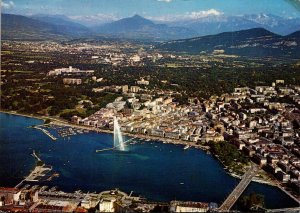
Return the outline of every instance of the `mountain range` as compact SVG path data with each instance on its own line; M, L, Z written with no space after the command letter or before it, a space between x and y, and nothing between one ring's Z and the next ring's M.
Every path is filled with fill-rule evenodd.
M243 56L260 57L274 57L299 58L300 46L300 30L289 35L283 36L273 33L263 28L254 28L252 29L230 32L226 32L214 35L205 36L164 42L156 46L156 48L167 51L176 52L183 52L192 54L211 53Z
M56 40L67 39L91 35L91 30L83 25L76 23L64 16L56 16L38 15L27 17L19 15L9 14L1 14L1 35L2 39L21 40Z
M1 14L1 38L4 39L8 39L12 40L19 39L25 39L29 40L36 39L42 39L40 40L50 39L54 38L61 39L65 37L64 33L58 29L56 25L54 25L43 22L30 18L18 15L6 14Z
M39 15L36 15L30 16L30 18L56 26L56 28L62 30L64 34L68 35L79 36L83 36L91 34L91 30L87 27L81 24L75 22L71 19L66 16L62 15L48 16L50 15L37 14Z
M277 16L262 14L254 15L232 16L210 16L197 19L181 20L165 22L155 22L137 15L108 23L88 27L78 23L72 19L62 15L41 15L25 16L9 14L1 14L2 39L62 39L96 37L96 36L117 38L134 39L158 41L180 39L190 38L199 36L210 35L226 32L236 31L255 28L264 28L272 32L282 35L286 35L298 30L300 30L300 18L287 19Z
M194 31L185 27L169 26L165 24L156 24L150 20L144 18L138 15L134 15L133 17L126 18L110 23L98 26L93 28L94 32L99 34L103 34L118 37L124 37L136 39L143 38L143 39L160 40L165 40L183 38L187 38L192 37L198 34Z
M228 16L223 15L215 16L209 16L198 19L194 19L179 21L174 21L169 23L170 26L174 26L185 27L189 29L193 30L197 32L198 36L211 35L220 33L225 32L236 31L255 28L264 28L268 30L277 34L283 35L287 35L297 30L300 30L300 18L284 18L277 16L269 14L256 14L254 15Z

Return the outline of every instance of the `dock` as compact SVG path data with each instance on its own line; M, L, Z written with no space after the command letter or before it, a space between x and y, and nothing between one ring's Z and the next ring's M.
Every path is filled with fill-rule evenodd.
M31 155L35 158L36 158L37 161L42 161L36 154L35 150L33 150L33 153Z
M53 140L57 140L58 139L54 136L48 131L38 126L34 126L33 128L40 130L49 137Z

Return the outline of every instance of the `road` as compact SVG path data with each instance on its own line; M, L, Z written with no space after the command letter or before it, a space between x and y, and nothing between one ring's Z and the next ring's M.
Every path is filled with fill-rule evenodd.
M218 209L218 211L223 212L227 212L231 209L234 204L244 191L250 183L253 177L257 174L258 170L257 166L251 165L251 167L243 176L240 182L239 183Z

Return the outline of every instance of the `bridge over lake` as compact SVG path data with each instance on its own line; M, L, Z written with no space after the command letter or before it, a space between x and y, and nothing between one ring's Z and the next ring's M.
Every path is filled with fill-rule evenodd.
M222 204L218 209L218 211L222 212L226 212L230 211L230 210L234 204L244 191L250 183L253 177L257 174L258 170L258 167L253 165L251 165L251 167L243 176L240 182Z

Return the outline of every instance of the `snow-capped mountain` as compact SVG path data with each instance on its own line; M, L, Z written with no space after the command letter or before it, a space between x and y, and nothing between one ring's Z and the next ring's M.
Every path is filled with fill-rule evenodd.
M169 25L174 26L183 26L192 30L196 31L200 36L204 35L208 35L220 33L225 32L242 30L254 28L264 28L281 35L286 35L300 29L300 18L285 18L269 14L265 14L260 14L245 15L235 16L228 16L224 15L212 16L208 16L203 18L186 20L180 20L169 23Z

